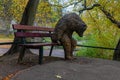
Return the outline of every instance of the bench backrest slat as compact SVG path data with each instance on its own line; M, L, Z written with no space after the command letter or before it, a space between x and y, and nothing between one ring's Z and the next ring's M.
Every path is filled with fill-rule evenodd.
M13 27L13 29L19 30L23 30L34 31L48 31L53 32L54 30L54 28L43 27L33 26L24 25L14 24Z
M15 37L21 38L24 37L22 38L27 37L51 37L51 34L49 33L36 33L24 32L15 32L14 35L15 33Z

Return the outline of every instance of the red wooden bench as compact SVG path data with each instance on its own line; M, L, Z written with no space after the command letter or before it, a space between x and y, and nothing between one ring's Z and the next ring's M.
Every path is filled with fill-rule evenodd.
M58 45L58 43L54 43L53 44L52 39L51 42L47 43L48 42L31 42L31 43L26 40L26 38L32 38L33 39L35 37L39 37L44 38L42 37L47 37L51 39L52 33L53 33L54 29L55 28L41 27L35 26L31 26L23 25L15 24L14 23L13 28L15 31L14 32L15 38L20 38L21 40L21 41L18 45L22 47L23 49L20 53L19 55L18 62L21 62L25 52L26 48L37 49L39 49L39 64L43 63L42 62L43 56L43 46L51 46L51 48L49 56L51 56L52 50L54 45Z

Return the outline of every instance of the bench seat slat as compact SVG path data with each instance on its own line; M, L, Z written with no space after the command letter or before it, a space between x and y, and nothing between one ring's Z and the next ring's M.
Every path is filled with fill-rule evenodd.
M24 37L51 37L52 34L48 33L36 33L24 32L15 32L15 37L21 38Z
M19 46L22 46L28 48L35 48L39 49L40 46L47 46L58 45L58 43L35 43L33 44L19 44Z
M54 30L54 28L44 27L33 26L23 25L14 24L13 29L19 30L23 30L34 31L48 31L53 32Z

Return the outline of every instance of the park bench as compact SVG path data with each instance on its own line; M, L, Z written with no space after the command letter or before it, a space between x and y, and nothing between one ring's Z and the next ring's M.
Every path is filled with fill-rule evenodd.
M43 38L44 36L44 38L47 37L51 39L51 37L53 33L54 29L54 28L43 27L33 26L24 25L14 24L13 26L15 38L20 38L21 40L22 41L17 44L20 46L22 46L20 47L24 49L21 51L20 52L18 60L18 62L22 61L22 59L25 53L25 51L27 48L30 49L39 49L39 64L41 64L43 59L43 49L44 51L43 47L46 46L51 46L50 53L49 55L50 57L52 52L53 46L58 45L58 43L54 43L53 44L52 39L51 42L36 42L32 41L34 42L28 42L30 41L25 39L29 38L33 38L32 39L36 37L38 37Z

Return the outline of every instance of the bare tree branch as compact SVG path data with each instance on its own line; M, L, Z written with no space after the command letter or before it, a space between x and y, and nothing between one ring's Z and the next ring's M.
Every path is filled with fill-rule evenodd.
M100 7L100 9L106 16L110 21L118 26L119 29L120 27L120 22L115 19L109 12L102 7Z
M87 10L91 10L96 7L100 7L99 8L106 16L112 23L116 24L119 29L120 27L120 21L118 21L110 14L112 13L110 13L106 10L103 8L106 6L101 6L101 5L97 3L92 5L93 6L88 6L87 8L86 0L84 0L84 4L82 5L84 6L83 9L79 10L79 14L80 14L84 11ZM63 6L57 5L52 5L52 4L50 5L55 6L59 7L64 8L68 7L72 5L75 5L83 1L83 0L79 0L79 1L71 3L67 5ZM107 2L106 3L107 5Z
M70 3L67 5L63 6L61 5L51 4L51 6L61 7L62 8L66 8L72 5L74 5L79 3L84 0L78 0L80 1Z
M79 0L79 1L71 3L65 6L62 7L64 8L69 7L69 6L77 4L81 2L82 1L84 0Z
M84 8L87 8L86 4L86 0L84 0Z
M80 15L83 11L87 10L91 10L95 7L98 7L102 5L98 4L93 4L92 6L88 7L85 6L87 5L84 5L85 7L81 10L79 12Z
M80 14L84 11L87 10L91 10L95 7L99 7L99 8L106 16L112 23L116 24L119 29L120 27L120 21L117 21L111 14L111 13L104 9L105 8L100 5L101 4L96 4L98 3L91 5L93 6L87 7L86 6L86 1L84 1L84 8L83 9L79 11L79 15Z

